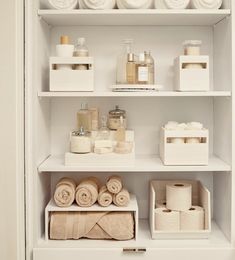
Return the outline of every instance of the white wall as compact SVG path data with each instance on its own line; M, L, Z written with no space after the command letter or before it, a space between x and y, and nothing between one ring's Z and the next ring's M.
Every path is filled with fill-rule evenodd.
M23 0L9 0L1 2L0 15L0 33L1 37L0 44L0 115L1 120L0 129L0 203L1 207L0 220L0 259L5 260L24 260L24 228L23 207L24 203L23 190L24 177L23 164L23 72Z

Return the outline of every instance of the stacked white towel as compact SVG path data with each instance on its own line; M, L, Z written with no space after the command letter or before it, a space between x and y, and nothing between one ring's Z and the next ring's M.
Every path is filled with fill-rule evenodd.
M78 5L78 0L41 0L42 7L45 8L54 9L63 10L67 10L76 9Z
M79 8L82 9L90 9L97 10L112 9L114 8L116 4L116 0L79 0Z
M153 0L117 0L117 5L119 9L148 9L153 7Z
M190 0L155 0L155 8L158 9L185 9L189 6Z
M191 0L191 7L195 9L219 9L222 5L223 0Z

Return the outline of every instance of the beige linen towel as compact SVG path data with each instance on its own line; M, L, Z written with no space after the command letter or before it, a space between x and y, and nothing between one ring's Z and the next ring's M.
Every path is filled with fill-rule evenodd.
M128 206L128 205L130 201L130 195L128 191L128 190L123 188L118 194L114 194L113 197L113 202L116 206L120 207L124 207Z
M115 176L117 175L113 176L112 176L108 178L106 186L107 186L108 191L114 194L115 194L119 193L122 189L122 181L120 176Z
M99 239L129 240L134 238L135 234L134 229L134 220L132 212L54 212L51 213L50 228L50 239L55 240L80 239L80 238Z
M73 179L67 178L63 178L57 183L56 188L54 194L54 200L57 206L62 207L67 207L71 206L74 201L75 197L76 184Z
M108 191L106 186L102 186L100 189L98 197L98 202L100 206L104 207L108 207L112 202L112 194Z
M75 194L76 203L79 205L77 206L86 207L90 207L94 204L96 203L98 197L99 183L98 179L94 177L91 177L84 180L77 186L76 191L76 196Z

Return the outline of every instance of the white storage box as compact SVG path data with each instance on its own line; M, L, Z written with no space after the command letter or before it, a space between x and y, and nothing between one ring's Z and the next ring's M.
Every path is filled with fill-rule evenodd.
M211 212L210 197L210 193L206 187L204 187L200 181L188 180L183 181L181 180L155 180L150 182L150 227L151 231L152 239L198 239L209 238L211 231ZM196 230L195 232L189 231L157 231L155 228L155 217L156 201L162 201L166 200L166 185L169 184L176 183L174 182L187 183L192 184L192 204L195 206L200 206L204 208L205 216L205 230Z
M175 59L175 90L178 91L209 91L210 87L209 63L209 56L180 56ZM198 69L192 68L187 68L185 67L189 64L198 64L198 63L202 64L203 68L196 68Z
M49 202L45 210L45 239L48 240L49 238L49 224L50 220L51 212L99 212L133 212L133 214L135 225L135 231L134 229L135 236L135 240L137 239L138 235L138 206L136 197L132 194L130 196L130 202L128 206L126 207L117 207L116 205L112 204L110 206L106 207L102 207L97 204L99 203L97 203L90 207L79 207L75 202L72 206L63 208L56 205L53 198L50 202Z
M62 57L50 57L50 91L94 91L94 62L92 57L70 57L66 58ZM60 69L56 69L56 65L69 65L74 66L79 64L83 64L87 65L88 70L84 70L66 69L67 70Z
M90 153L86 154L77 154L69 152L68 151L65 155L65 165L67 166L88 165L93 166L91 165L107 166L128 164L133 164L134 166L135 158L135 148L134 131L130 130L126 130L126 141L129 142L133 142L133 148L131 153L127 154L119 154L115 153L101 154ZM116 131L110 131L111 140L113 140L115 146L115 135ZM97 132L93 131L92 134L92 138L95 139Z
M160 157L162 161L165 165L208 165L209 157L209 134L207 129L199 130L166 130L165 128L161 128L160 135L160 143L159 147ZM170 143L171 138L201 138L202 142L200 143L184 143L180 144Z

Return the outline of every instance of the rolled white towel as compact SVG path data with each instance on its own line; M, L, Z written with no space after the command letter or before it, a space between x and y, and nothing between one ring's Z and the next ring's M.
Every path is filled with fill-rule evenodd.
M202 130L203 128L203 124L202 124L199 122L191 122L187 124L186 130Z
M223 0L191 0L191 8L198 9L219 9L222 5Z
M155 0L155 8L158 9L185 9L189 6L190 0Z
M119 9L149 9L153 7L153 0L117 0L117 5Z
M112 9L114 8L116 4L116 0L79 0L79 8L82 9L90 9L97 10Z
M165 126L164 128L167 130L176 130L179 123L174 121L169 121Z
M78 5L78 0L41 0L42 9L43 8L54 9L63 10L67 10L76 9Z

